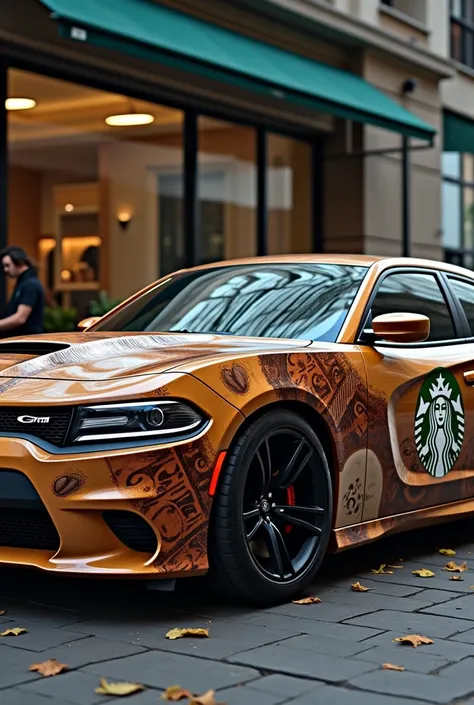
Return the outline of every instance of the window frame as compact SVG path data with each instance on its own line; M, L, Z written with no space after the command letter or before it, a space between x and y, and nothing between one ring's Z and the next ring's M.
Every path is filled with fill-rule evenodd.
M467 319L458 300L449 284L444 270L419 267L399 266L393 266L382 272L374 284L372 291L361 316L356 338L356 344L373 347L408 349L428 348L465 343L467 335L470 330L467 326ZM433 276L437 282L453 322L456 338L443 341L427 341L411 343L397 343L378 340L371 334L366 333L366 325L376 296L385 279L394 274L427 274Z
M454 13L454 0L450 0L449 13L450 11L450 57L456 61L469 68L474 69L474 21L467 20L466 2L473 0L460 0L461 4L461 12L460 16ZM460 33L460 42L461 58L457 58L453 53L453 29L454 25L458 28ZM471 35L472 39L472 56L467 61L466 52L466 43L465 39L466 35Z
M472 190L474 194L474 180L465 178L465 170L464 157L467 153L453 152L459 158L459 176L455 176L447 174L442 171L442 184L447 183L453 184L459 188L459 198L458 205L460 217L460 236L459 240L461 244L459 247L448 247L443 243L444 256L445 260L452 264L457 264L457 262L452 262L446 258L450 255L460 258L462 263L460 266L464 266L464 255L470 255L474 257L474 248L466 247L465 242L465 225L464 214L465 190Z

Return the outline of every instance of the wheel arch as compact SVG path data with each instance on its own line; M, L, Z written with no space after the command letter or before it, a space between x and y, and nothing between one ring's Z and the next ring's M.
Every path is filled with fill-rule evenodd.
M308 404L301 400L276 400L254 410L242 421L232 439L229 450L240 435L245 431L248 426L262 416L269 412L283 409L293 411L310 424L317 434L325 453L328 464L331 477L333 494L333 525L336 517L337 502L339 487L339 473L336 450L332 433L327 423L318 411ZM220 477L217 484L218 489L220 482Z

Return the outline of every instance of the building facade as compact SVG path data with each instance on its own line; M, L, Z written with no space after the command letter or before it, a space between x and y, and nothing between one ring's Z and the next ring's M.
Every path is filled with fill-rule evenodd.
M175 269L202 262L260 254L319 251L421 256L474 265L474 0L80 0L21 0L0 5L0 92L5 106L0 123L0 245L19 244L36 258L50 299L87 316L90 301L102 290L120 299Z

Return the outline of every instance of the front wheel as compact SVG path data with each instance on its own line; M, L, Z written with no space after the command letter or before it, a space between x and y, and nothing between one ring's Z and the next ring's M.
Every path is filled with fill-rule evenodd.
M211 576L218 589L232 595L261 604L279 603L292 598L308 586L322 562L328 543L332 522L332 484L326 456L317 435L308 423L294 412L287 410L275 410L267 413L250 424L238 438L229 452L214 501L210 539L210 558Z

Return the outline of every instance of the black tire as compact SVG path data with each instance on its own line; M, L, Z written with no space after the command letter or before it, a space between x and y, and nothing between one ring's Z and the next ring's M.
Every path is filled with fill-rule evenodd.
M230 449L221 475L212 510L209 547L211 580L214 587L230 596L258 604L278 604L299 595L308 587L318 570L325 555L332 525L332 509L333 503L331 477L325 453L316 433L306 421L293 411L280 409L268 412L249 424L237 438ZM294 483L286 487L293 473ZM261 496L253 498L259 491L259 485L262 490ZM271 472L265 471L267 465Z

